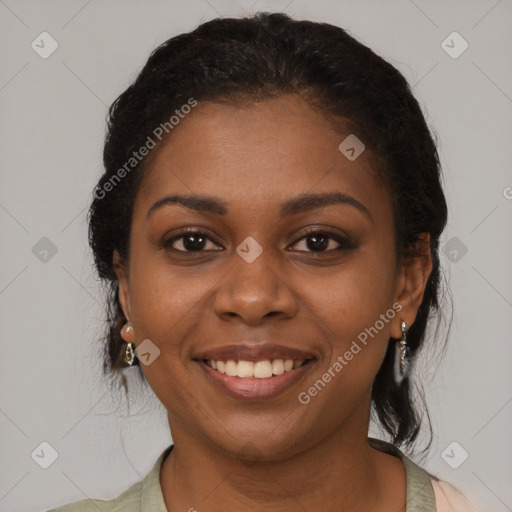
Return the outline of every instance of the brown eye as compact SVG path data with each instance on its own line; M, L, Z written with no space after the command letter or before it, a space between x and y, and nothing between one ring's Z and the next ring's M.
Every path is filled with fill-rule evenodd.
M330 252L336 250L347 249L353 247L353 244L346 238L341 237L340 235L324 231L309 231L307 235L301 238L294 243L292 247L295 247L295 250L306 252ZM297 246L302 242L302 248L297 248Z
M213 243L205 233L195 230L187 230L183 233L164 240L163 245L166 249L170 249L182 252L203 252L206 250L216 250L217 245ZM210 247L208 247L208 242L210 242Z

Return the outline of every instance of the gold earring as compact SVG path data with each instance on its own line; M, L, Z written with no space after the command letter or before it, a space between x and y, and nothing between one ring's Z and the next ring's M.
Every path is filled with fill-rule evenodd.
M125 351L124 357L124 361L128 366L132 366L137 363L137 358L135 352L135 344L132 342L127 342L127 345ZM129 321L121 328L121 336L124 340L126 336L133 336L133 328Z

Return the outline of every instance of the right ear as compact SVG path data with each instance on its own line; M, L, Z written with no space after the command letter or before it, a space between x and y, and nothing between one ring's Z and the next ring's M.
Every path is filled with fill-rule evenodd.
M128 270L126 264L116 248L113 252L113 269L117 277L119 289L119 300L124 314L127 320L132 319L131 311L129 281Z

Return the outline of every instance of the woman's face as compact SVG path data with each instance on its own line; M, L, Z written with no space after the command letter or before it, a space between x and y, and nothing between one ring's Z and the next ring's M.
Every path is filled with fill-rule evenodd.
M350 132L335 131L325 118L296 95L240 106L200 103L174 130L167 142L157 152L135 201L128 268L115 256L122 306L133 327L133 336L138 351L146 379L167 410L174 441L187 434L235 455L250 449L265 458L277 458L305 449L332 435L367 435L371 387L384 356L390 337L399 338L402 318L409 326L414 320L430 269L427 264L397 268L390 197L379 183L367 149L352 162L337 148ZM188 196L187 205L172 196ZM183 233L184 228L197 231L198 235Z

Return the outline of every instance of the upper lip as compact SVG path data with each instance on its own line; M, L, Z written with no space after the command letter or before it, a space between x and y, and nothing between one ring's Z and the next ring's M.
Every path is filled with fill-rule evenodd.
M241 344L232 344L214 348L206 349L196 354L193 359L208 360L238 360L254 361L280 359L306 360L315 358L313 354L309 352L285 346L272 343L254 344L243 343Z

